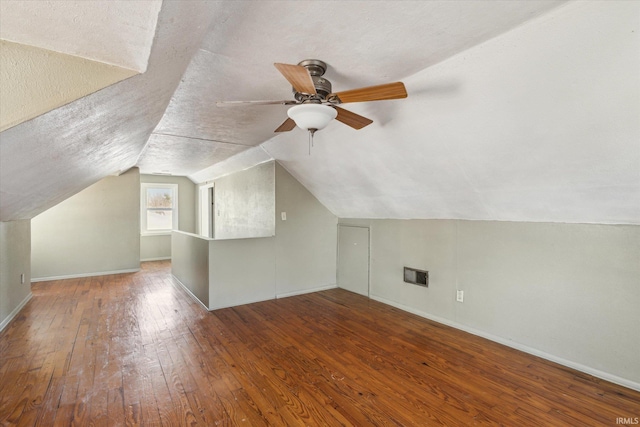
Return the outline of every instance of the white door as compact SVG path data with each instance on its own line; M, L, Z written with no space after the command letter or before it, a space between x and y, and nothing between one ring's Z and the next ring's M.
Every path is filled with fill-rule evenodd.
M355 226L339 225L338 230L338 262L337 283L339 287L362 295L369 296L369 228Z

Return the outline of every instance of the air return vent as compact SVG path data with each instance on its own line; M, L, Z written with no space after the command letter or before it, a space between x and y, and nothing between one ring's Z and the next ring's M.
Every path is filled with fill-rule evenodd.
M404 282L418 285L428 287L429 275L428 271L408 267L404 267Z

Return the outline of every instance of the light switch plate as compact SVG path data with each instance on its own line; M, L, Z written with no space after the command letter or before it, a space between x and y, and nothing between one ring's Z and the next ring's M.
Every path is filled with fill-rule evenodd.
M282 221L286 221L286 212L281 212L281 217Z

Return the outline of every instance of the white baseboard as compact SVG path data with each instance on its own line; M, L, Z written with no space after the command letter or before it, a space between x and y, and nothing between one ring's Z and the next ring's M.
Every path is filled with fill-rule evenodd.
M142 259L139 261L143 262L158 261L167 260L171 260L171 256L167 256L169 257L164 257L148 258Z
M5 328L18 314L25 305L30 301L33 296L31 292L29 292L29 293L25 299L0 323L0 332L2 332Z
M370 298L383 303L428 319L475 335L524 352L553 362L625 387L638 391L640 391L640 383L636 382L574 362L516 342L479 330L469 327L447 319L436 316L430 314L402 304L372 295Z
M328 285L320 287L310 289L306 289L297 291L290 292L278 294L276 295L276 299L284 298L294 296L300 295L317 292L332 289L337 288L337 284L331 284L333 285Z
M205 310L210 311L210 310L203 302L199 300L199 298L194 295L189 288L180 281L177 277L172 274L172 277L179 286L184 290L197 302L202 306Z
M317 292L330 289L337 288L337 285L328 285L325 286L297 291L280 294L277 294L273 297L251 300L235 303L229 305L217 306L210 308L209 311L212 311L224 308L228 308L236 306L250 304L277 299Z
M239 302L237 302L225 305L215 306L210 308L209 311L213 311L225 308L229 308L244 305L257 303L266 301L270 301L276 299L273 297L270 297L266 298L261 298L255 299Z
M35 278L31 278L31 282L51 281L56 280L73 279L78 278L100 276L118 274L132 273L139 272L140 268L130 269L109 271L89 273L74 274L70 275L55 276Z

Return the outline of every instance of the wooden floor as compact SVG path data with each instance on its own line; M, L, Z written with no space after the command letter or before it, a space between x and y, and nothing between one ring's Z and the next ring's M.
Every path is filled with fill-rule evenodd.
M141 273L36 283L33 287L33 299L0 335L0 425L104 425L243 425L258 426L419 425L596 426L633 425L634 417L640 417L640 393L589 376L338 289L243 306L208 313L172 282L169 262L144 263Z

